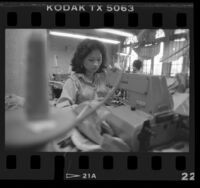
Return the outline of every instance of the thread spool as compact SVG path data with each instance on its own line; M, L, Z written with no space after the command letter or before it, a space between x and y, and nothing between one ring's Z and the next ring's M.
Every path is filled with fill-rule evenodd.
M27 70L26 89L26 97L25 110L27 117L28 120L43 120L48 118L49 109L48 102L47 78L46 67L46 34L43 30L37 30L32 32L28 41L27 46Z

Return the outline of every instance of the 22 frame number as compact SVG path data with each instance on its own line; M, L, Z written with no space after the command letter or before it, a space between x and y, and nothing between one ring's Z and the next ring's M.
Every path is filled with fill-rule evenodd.
M181 180L184 181L194 181L195 179L195 173L193 172L187 173L189 172L183 172L181 175Z

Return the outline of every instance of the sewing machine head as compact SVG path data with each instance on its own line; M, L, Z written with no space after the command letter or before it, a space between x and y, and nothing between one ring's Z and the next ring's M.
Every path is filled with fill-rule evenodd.
M173 102L172 97L169 92L167 87L166 78L163 76L158 76L139 74L134 74L124 73L120 82L119 87L120 88L125 90L128 91L128 102L132 109L137 109L153 115L157 113L161 113L165 111L171 111L173 108ZM114 76L108 81L112 84L112 80L115 80L116 75L112 74L114 75L110 75L110 77Z
M169 93L166 82L166 78L163 76L157 76L138 74L125 74L121 82L123 86L121 87L125 87L128 91L128 96L129 104L133 107L151 114L159 113L165 111L170 111L173 107L173 102L172 97Z

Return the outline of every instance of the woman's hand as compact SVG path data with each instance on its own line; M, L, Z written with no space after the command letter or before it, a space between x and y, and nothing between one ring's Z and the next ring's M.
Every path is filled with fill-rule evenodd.
M103 134L103 138L104 138L102 143L101 146L101 147L103 151L114 152L130 152L131 150L130 146L121 139L117 137L114 137L108 134Z
M139 142L137 138L137 136L139 133L142 127L143 126L138 126L140 127L136 128L125 121L121 119L115 115L111 113L105 117L105 120L109 125L113 131L114 136L120 138L130 147L131 151L138 151L139 147Z

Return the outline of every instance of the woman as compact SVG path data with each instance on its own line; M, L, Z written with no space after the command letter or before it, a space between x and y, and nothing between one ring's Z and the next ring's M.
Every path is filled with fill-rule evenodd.
M79 44L72 60L71 66L73 72L64 84L62 93L60 97L57 102L57 107L65 107L73 105L79 105L74 108L74 112L80 111L84 106L84 102L95 100L100 100L105 97L109 89L106 86L106 75L105 71L106 67L106 54L105 47L100 42L92 40L85 40ZM63 138L60 138L54 142L53 147L53 151L60 151L64 152L71 151L77 151L81 148L86 151L91 150L118 151L129 151L132 145L132 138L133 128L125 122L121 120L115 116L109 113L106 115L104 114L106 110L102 109L103 110L99 110L97 114L94 113L92 117L88 118L78 126L71 132L66 134ZM101 111L108 120L109 125L100 125L96 123L101 115ZM88 144L89 140L97 144L93 145Z
M60 97L57 102L57 107L65 107L70 105L79 104L85 101L95 100L99 100L106 96L104 95L108 92L108 88L106 86L106 76L105 72L106 66L106 52L105 48L102 43L94 40L90 40L86 39L78 45L77 49L71 62L72 72L70 76L65 83Z
M75 106L74 111L75 113L79 111L88 101L95 101L103 99L109 90L106 86L106 75L105 71L106 67L106 52L105 48L103 44L95 40L88 40L88 39L81 42L78 46L75 52L71 62L71 68L72 72L69 77L64 84L62 92L60 97L57 102L56 106L61 108L71 106ZM91 139L98 140L102 139L100 135L100 130L98 127L87 124L82 123L77 129L86 135ZM56 141L56 145L60 145L66 152L66 147L70 142L69 138L66 145L66 141L66 137L67 138L71 137L71 132L65 136L65 139L61 139L61 143ZM59 148L56 149L60 150Z

